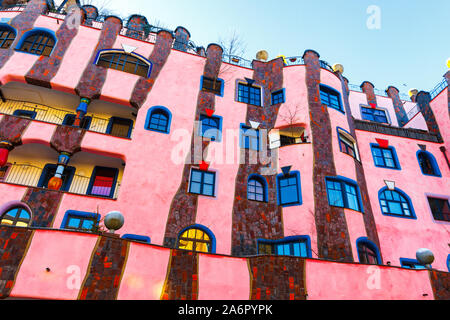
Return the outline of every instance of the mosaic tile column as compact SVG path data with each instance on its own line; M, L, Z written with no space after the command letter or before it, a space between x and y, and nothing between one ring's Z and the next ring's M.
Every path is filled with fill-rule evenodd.
M306 65L306 83L308 94L308 101L314 160L313 164L315 221L317 232L317 236L318 254L319 258L332 260L353 262L353 257L348 228L345 215L344 209L338 207L330 206L328 202L326 183L325 178L329 176L336 176L336 170L334 160L332 144L332 132L336 128L332 128L329 114L327 106L321 103L319 86L320 82L320 67L319 54L311 50L307 50L304 54L303 58Z
M381 256L380 244L377 229L371 204L365 174L364 168L361 162L354 158L355 169L356 173L356 180L358 184L360 191L364 210L363 217L366 233L368 239L375 243L379 249L380 254ZM348 80L341 75L343 74L337 73L341 81L342 85L343 97L345 110L349 127L350 133L355 140L358 147L358 144L356 130L354 119L351 113L351 109L350 105L349 100L350 91L348 85Z
M126 25L126 31L125 36L130 37L137 39L144 40L149 33L150 29L150 26L146 18L146 17L139 15L133 15L129 17L129 18Z
M399 125L399 127L402 127L409 122L408 116L404 108L404 106L400 98L398 89L390 85L386 91L387 94L392 100L395 112Z
M79 27L72 26L73 22L73 13L67 15L63 23L56 33L56 36L58 40L50 56L41 56L29 71L25 77L27 83L44 87L51 88L51 81L56 75L62 63L66 52L75 36L78 34ZM84 14L81 14L81 23L84 19Z
M175 40L173 48L176 50L183 51L187 52L190 37L190 33L189 32L186 28L180 26L176 28L175 33Z
M162 30L157 33L156 44L155 42L154 48L149 58L152 63L152 70L149 78L145 78L141 77L137 82L135 86L130 100L130 104L137 109L140 109L145 102L155 83L169 56L170 55L173 41L173 36L170 32Z
M25 9L10 21L9 24L17 30L17 34L15 39L11 45L8 50L0 50L0 69L4 66L9 59L16 51L14 50L23 34L27 31L32 29L37 18L42 14L48 11L48 9L46 1L40 0L31 0L28 4Z
M30 244L33 237L34 231L24 228L0 226L0 300L9 297L15 282L18 271L27 252Z
M13 145L13 146L17 146L22 144L21 138L23 134L28 126L30 124L31 120L8 115L4 115L0 122L0 141L7 141Z
M235 197L232 216L232 256L248 256L257 254L257 239L279 240L284 237L282 217L282 210L277 201L276 172L270 175L264 175L267 184L268 203L248 200L247 195L247 185L248 179L251 174L263 175L264 170L274 164L262 164L259 158L255 164L244 161L251 158L250 153L254 152L247 149L241 149L241 158L246 160L241 162L235 181ZM253 76L254 84L262 87L263 98L262 106L247 105L246 125L250 126L250 121L261 123L259 125L260 135L269 133L275 126L281 104L271 105L271 92L283 89L283 60L279 58L269 62L253 61L254 72ZM259 147L264 148L268 158L272 158L272 154L276 150L271 150L268 144Z
M374 91L375 87L371 82L365 81L361 84L361 86L362 92L366 94L366 96L368 103L371 107L375 108L378 106L377 101L377 99Z
M194 252L190 252L177 250L171 250L171 255L168 267L167 276L163 289L161 300L198 300L198 258L198 254Z
M430 93L421 91L416 95L416 100L420 110L421 111L427 125L428 131L436 135L438 139L438 141L442 143L443 141L440 131L439 127L432 109L430 105L431 99Z
M97 99L101 96L101 92L106 79L107 72L107 68L95 65L95 60L99 51L112 48L120 31L122 28L122 21L118 18L114 16L110 16L105 19L98 43L84 71L78 84L75 89L75 92L81 97L87 98L92 100Z
M111 235L100 236L93 251L86 276L81 287L78 298L80 300L116 300L126 263L129 251L129 242Z
M283 256L261 256L248 259L248 263L251 277L251 300L307 300L306 280L305 275L306 269L305 264L305 260L300 258Z
M196 218L198 198L200 195L189 193L189 180L192 167L198 167L199 163L203 160L203 155L210 143L209 139L204 139L198 135L195 127L191 141L191 150L186 159L181 181L180 186L172 201L167 221L164 242L164 246L172 248L176 247L176 243L179 232L185 228L195 224ZM203 75L209 78L218 78L220 68L222 61L222 56L223 52L221 46L214 44L209 44L207 51L207 57ZM200 114L207 114L206 109L215 110L215 94L213 93L200 90L198 98L195 117L194 121L200 121ZM196 142L201 144L202 148L201 152L196 152Z
M430 280L434 295L435 300L450 300L450 273L434 270L430 270L432 271L429 271Z

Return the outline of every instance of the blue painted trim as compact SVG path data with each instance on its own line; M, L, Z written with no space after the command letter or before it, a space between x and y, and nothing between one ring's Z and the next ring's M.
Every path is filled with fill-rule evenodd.
M440 172L439 166L433 154L427 151L419 150L418 152L417 150L416 156L420 169L423 175L435 177L442 177L441 170ZM428 158L430 161L434 171L437 174L433 175L432 175L424 173L422 167L420 166L419 155L421 153L425 154Z
M87 191L87 195L93 195L91 194L93 186L93 185L95 181L96 175L98 169L104 169L115 170L115 175L113 181L112 187L110 193L111 194L105 198L113 198L116 186L119 173L119 169L115 168L105 167L100 166L96 166L93 170L88 187ZM92 196L99 197L103 197L99 195L94 195Z
M60 191L65 191L67 192L70 188L76 169L75 167L68 166L64 169L64 173L69 173L66 180L61 187ZM45 188L44 186L45 178L49 170L53 169L57 169L58 165L54 164L46 164L42 171L37 187L41 188Z
M137 235L133 234L124 234L122 237L122 239L126 239L136 241L145 243L150 244L151 244L151 240L150 237L146 236Z
M413 220L417 220L417 219L413 205L411 199L406 193L396 187L394 191L398 192L400 194L405 197L408 202L409 206L409 209L411 213L411 217L406 216L387 213L384 213L382 209L381 199L380 197L383 192L390 189L386 188L388 187L383 187L378 193L378 198L381 211L382 214L386 216L401 218Z
M129 130L127 134L127 138L130 138L133 127L134 121L130 119L118 117L111 117L109 120L109 122L106 130L106 134L111 134L112 127L114 122L114 120L124 120L128 122L129 122Z
M0 28L7 29L14 32L15 36L16 38L17 36L17 29L13 27L9 24L5 22L0 22ZM2 19L4 19L3 17Z
M18 109L14 111L13 116L22 117L27 117L23 115L20 115L20 113L24 114L28 114L29 115L31 119L35 119L37 115L37 113L36 111L26 110Z
M402 170L397 154L395 147L391 146L390 146L387 148L382 148L378 145L380 144L372 143L370 144L372 156L374 163L375 166L380 168L394 170ZM373 154L373 150L374 148L378 148L382 150L384 149L388 149L391 150L395 163L396 167L395 168L391 168L386 166L377 165Z
M341 94L339 91L332 87L324 84L320 83L319 88L319 98L321 98L320 95L320 91L322 91L322 88L325 88L324 92L325 91L328 89L328 91L331 91L337 94L338 96L339 101L340 105L340 109L338 109L328 106L327 107L338 111L342 113L343 114L345 114L345 112Z
M358 202L360 209L359 211L349 208L348 205L347 197L344 197L344 194L342 194L343 198L344 206L343 208L359 212L364 213L364 209L360 190L358 183L354 180L341 176L329 176L325 177L325 186L327 193L327 198L329 203L327 180L332 180L340 182L344 182L352 185L356 188L357 192ZM342 188L341 192L345 192L345 188ZM331 204L328 205L332 206Z
M216 81L219 81L221 83L221 87L220 94L214 94L221 97L225 96L224 95L224 91L225 81L223 79L219 78L217 78ZM203 91L203 83L204 77L202 74L200 84L200 91ZM209 92L211 91L206 91Z
M354 149L355 155L353 158L359 161L360 161L359 149L355 138L352 134L345 129L341 127L337 126L336 128L337 132L338 142L339 148L342 153L346 154L347 153L343 152L341 144L339 137L340 137L340 131L342 131L350 136L353 140Z
M311 241L311 239L309 235L301 235L299 236L292 236L286 237L282 239L276 240L270 240L259 238L257 240L257 252L259 252L259 247L260 243L271 244L278 245L276 244L290 243L298 241L305 241L306 239L307 251L307 258L312 258Z
M66 125L68 126L69 119L73 117L74 118L76 118L76 115L72 114L68 114L64 117L62 125ZM85 120L86 118L87 120L86 124L87 122L86 128L82 128L82 129L89 130L92 121L92 117L90 116L84 116Z
M250 181L251 180L255 179L263 184L263 189L264 195L263 193L264 202L268 202L268 184L266 179L262 176L258 174L250 174L247 180L247 199L250 201L256 201L248 199L248 195L249 191L248 190L248 185Z
M450 273L450 253L447 258L447 267Z
M146 130L165 134L170 134L172 115L172 114L169 109L163 106L154 106L148 110L145 123L145 127L144 127ZM167 114L168 120L167 131L159 131L152 129L149 128L152 114L156 111L161 111Z
M94 64L97 65L99 59L101 54L103 53L116 52L126 55L133 56L141 60L145 63L149 65L149 70L146 78L150 78L151 73L153 69L153 63L149 60L143 56L134 52L130 53L125 52L123 49L104 49L99 51L98 51L94 60ZM119 71L121 70L116 70Z
M207 233L211 240L211 252L209 253L216 253L216 239L214 234L210 229L203 225L198 224L194 224L181 230L178 235L177 240L177 245L181 235L186 231L190 229L198 229L206 233Z
M295 176L297 180L297 185L298 197L299 201L295 203L287 204L281 204L281 192L280 181L281 179L287 177L283 174L285 173L278 174L276 178L277 188L277 203L279 206L286 207L298 206L302 205L302 201L301 180L301 175L299 171L290 171L289 173L289 177Z
M200 117L200 122L202 122L202 117L204 118L208 118L217 119L219 122L218 134L215 138L215 140L211 140L211 141L216 142L221 142L222 140L222 131L223 117L215 115L208 117L207 115L201 114ZM203 131L201 126L199 126L198 131L198 135L202 137L203 137Z
M240 128L240 138L239 140L241 149L247 149L257 151L259 151L260 146L261 142L260 132L258 129L254 129L250 127L245 124L241 123ZM258 142L257 145L256 149L254 148L252 148L252 144L249 145L249 148L246 148L245 145L244 132L246 132L247 131L253 131L256 133L257 141Z
M400 258L400 263L402 268L407 268L404 266L406 263L417 264L415 265L423 266L424 269L422 270L427 270L425 266L420 264L418 260L414 259L406 258ZM421 270L423 269L418 269ZM409 267L408 269L410 269ZM414 270L413 268L412 270Z
M54 45L52 50L49 55L50 57L57 45L58 40L54 31L49 29L45 28L36 27L31 30L28 31L23 34L15 48L15 50L20 52L39 56L42 56L37 54L23 51L21 49L23 45L23 44L27 38L37 33L45 33L46 35L51 37L54 41Z
M370 240L366 237L361 237L356 240L356 242L358 257L358 258L361 263L361 258L360 253L358 249L358 245L361 243L366 245L371 249L377 254L377 262L380 266L382 263L382 261L379 249L375 243Z
M72 216L74 216L82 218L97 218L97 222L100 222L101 215L96 213L86 212L79 211L73 210L68 210L66 212L60 227L61 229L65 229L68 221L69 215Z
M286 102L286 90L287 89L283 88L279 90L277 90L271 93L271 105L276 105L274 104L273 103L273 96L274 94L278 94L281 90L282 92L283 98L281 103L278 104L281 104Z
M199 169L195 168L191 168L190 176L189 181L189 193L194 194L200 196L210 197L211 198L215 198L217 193L217 188L216 184L217 178L217 172L207 171L203 171ZM194 172L199 172L202 176L201 188L201 192L203 192L204 179L204 175L205 173L212 174L213 176L213 195L209 195L202 193L197 193L191 192L192 180L193 171Z

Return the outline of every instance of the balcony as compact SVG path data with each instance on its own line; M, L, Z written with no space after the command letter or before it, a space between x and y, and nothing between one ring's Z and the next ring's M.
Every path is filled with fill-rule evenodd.
M114 158L83 152L79 152L72 157L63 174L63 184L61 191L71 194L83 195L114 200L118 198L119 191L124 170L124 164L121 159ZM48 181L55 173L58 154L54 150L47 146L39 144L27 144L16 148L11 152L8 160L8 164L0 169L0 183L3 183L28 187L47 188Z

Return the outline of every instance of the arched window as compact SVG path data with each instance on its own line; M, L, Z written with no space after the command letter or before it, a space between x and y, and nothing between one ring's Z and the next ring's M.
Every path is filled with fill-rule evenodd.
M6 225L22 227L26 227L30 224L31 215L29 211L23 207L17 206L12 208L11 208L2 215L0 224L2 225Z
M380 204L383 214L388 215L412 219L416 219L413 208L412 204L408 196L402 191L398 189L392 190L385 188L380 191L379 196Z
M35 29L25 33L19 43L16 49L23 52L39 55L46 56L50 56L51 53L56 43L56 39L54 35L49 31L41 29Z
M16 35L16 33L14 29L10 26L6 24L0 24L0 48L3 49L8 49L11 45L15 39Z
M215 241L214 236L210 230L202 226L195 225L185 229L181 232L178 238L177 248L179 249L207 253L215 253Z
M419 165L423 174L426 175L441 177L441 173L438 166L437 162L434 156L430 153L426 151L418 151L417 154Z
M134 53L126 53L125 51L117 50L108 50L99 52L96 62L97 65L100 66L126 72L148 78L150 74L152 66L151 62L138 55Z
M263 202L267 201L267 187L264 178L258 175L251 175L248 180L247 190L247 194L248 200Z
M381 258L377 246L372 242L366 238L359 238L357 241L357 250L360 263L367 264L375 264L373 265L381 264Z
M166 108L161 106L157 106L152 108L148 111L145 128L148 130L167 134L170 132L171 116L170 111Z

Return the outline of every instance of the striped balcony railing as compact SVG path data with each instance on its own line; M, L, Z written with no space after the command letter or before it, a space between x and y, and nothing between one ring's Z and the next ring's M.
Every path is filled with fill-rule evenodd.
M24 186L31 187L38 187L39 181L43 172L43 168L42 168L28 164L12 164L5 172L4 177L0 181L4 183ZM69 190L66 192L80 195L88 195L88 191L89 185L91 179L92 178L75 174L73 177ZM114 195L112 199L117 199L120 187L120 181L117 181L116 183ZM107 198L106 193L99 192L94 195L91 194L90 196L96 196L100 197Z
M436 85L430 93L431 97L432 100L439 95L442 91L448 87L448 84L446 79L444 77L440 83Z

